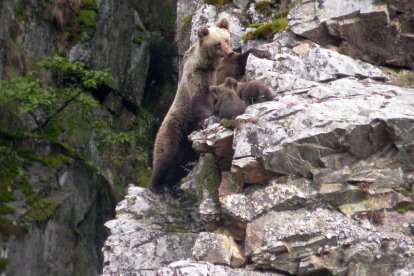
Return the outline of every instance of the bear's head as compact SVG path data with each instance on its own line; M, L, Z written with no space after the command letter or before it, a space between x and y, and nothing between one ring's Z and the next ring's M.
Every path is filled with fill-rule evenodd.
M229 27L229 23L227 19L224 18L214 26L208 28L206 27L200 27L197 32L198 36L198 42L201 48L204 50L208 57L214 59L233 55L233 51L229 45L230 37Z
M210 86L209 89L210 92L216 100L221 100L230 98L234 96L238 96L236 92L237 87L238 83L237 82L234 78L228 77L225 80L225 82L217 86Z

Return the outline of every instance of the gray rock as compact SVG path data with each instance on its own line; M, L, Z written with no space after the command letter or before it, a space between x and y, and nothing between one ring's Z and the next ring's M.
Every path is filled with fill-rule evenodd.
M372 0L366 1L352 1L340 2L327 0L322 2L314 0L315 1L304 1L297 5L290 14L290 18L289 25L293 33L306 37L323 45L331 44L337 46L342 53L374 63L379 64L387 64L399 66L406 66L413 67L414 61L410 54L410 47L412 50L414 41L412 35L412 31L409 27L411 20L406 14L412 14L413 10L412 4L402 3L399 1L386 1L386 3Z
M206 261L215 264L219 264L230 265L234 267L240 266L245 262L244 255L237 245L234 241L232 237L218 234L203 232L199 234L197 239L192 250L193 257L199 261Z
M72 62L79 61L83 63L87 66L90 66L91 56L90 48L90 44L89 42L85 42L81 43L81 42L75 45L70 49L69 54L69 61Z
M283 275L281 274L273 272L262 272L250 271L243 269L232 269L226 266L214 265L210 263L206 262L184 261L180 261L169 264L167 267L162 268L157 271L157 275L166 276L171 276L175 275L180 276L190 275L203 276L212 276L216 275L229 276L278 276Z
M310 210L303 209L294 211L270 212L248 224L246 232L246 255L250 255L254 263L265 267L270 266L276 269L293 274L304 273L316 273L327 272L340 275L353 268L353 264L356 260L369 271L375 271L378 266L390 272L394 271L383 264L384 260L393 260L398 259L396 267L402 267L411 263L411 255L414 251L414 246L412 240L405 236L397 234L382 235L362 228L354 221L345 217L337 212L321 208ZM384 242L389 246L389 250L383 251ZM337 262L342 259L341 265ZM401 256L399 252L404 252Z
M111 231L111 235L107 240L103 249L105 260L104 275L152 275L160 267L181 259L191 258L191 250L197 238L197 234L193 233L199 229L200 225L198 220L194 217L190 210L182 209L179 203L175 201L167 195L154 195L149 190L142 188L131 186L128 189L128 196L118 205L117 212L117 219L110 221L105 224Z

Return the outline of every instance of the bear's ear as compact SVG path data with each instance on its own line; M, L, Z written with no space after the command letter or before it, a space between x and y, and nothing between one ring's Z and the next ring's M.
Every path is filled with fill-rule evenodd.
M225 80L225 85L228 87L236 89L238 84L238 83L235 79L231 77L227 77Z
M201 39L209 34L209 32L208 28L203 26L204 27L200 27L197 32L198 38Z
M221 28L229 30L229 21L225 18L222 19L215 25L219 28Z

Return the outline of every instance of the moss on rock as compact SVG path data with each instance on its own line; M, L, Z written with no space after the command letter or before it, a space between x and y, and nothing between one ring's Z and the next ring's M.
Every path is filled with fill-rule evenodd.
M6 258L0 257L0 272L4 272L6 268L8 263L8 259Z
M36 201L32 204L31 209L26 215L26 218L39 222L48 220L55 212L59 205L58 203L53 200L49 198L44 198Z
M94 27L96 23L97 14L96 11L92 10L81 10L78 15L77 19L79 23L79 24L83 25L87 27Z
M224 5L231 4L232 2L232 0L204 0L204 3L211 5Z
M43 164L51 168L58 169L62 168L65 165L69 163L70 163L71 159L67 156L63 154L55 154L57 155L52 155L44 157L42 161Z
M211 154L205 154L203 158L199 162L198 167L196 170L193 183L196 195L198 200L201 201L204 197L208 197L217 198L218 196L218 190L220 183L220 171L217 167L215 163L214 156Z
M140 36L134 36L132 40L133 44L140 45L144 42L144 39Z
M242 36L243 41L246 42L252 39L267 39L274 35L275 34L283 31L287 29L288 22L287 18L282 17L282 18L275 19L275 20L269 23L260 25L254 25L256 28L256 30L251 31L247 33Z

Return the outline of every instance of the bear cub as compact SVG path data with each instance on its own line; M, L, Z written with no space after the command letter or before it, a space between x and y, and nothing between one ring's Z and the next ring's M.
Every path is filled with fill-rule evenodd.
M248 105L259 103L272 100L274 97L272 93L268 87L264 85L260 82L256 80L250 80L252 81L242 82L238 82L237 85L236 91L240 98Z
M217 86L210 86L210 93L212 93L216 101L214 107L214 114L218 116L220 119L225 118L232 119L241 114L245 112L246 106L245 102L240 98L236 92L237 85L237 81L233 78L227 77L223 83Z

